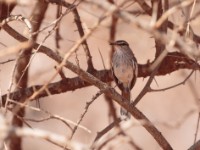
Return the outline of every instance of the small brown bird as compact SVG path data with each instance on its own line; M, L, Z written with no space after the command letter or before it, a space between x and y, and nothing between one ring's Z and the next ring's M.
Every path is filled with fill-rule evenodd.
M130 92L134 85L136 81L138 72L138 67L136 58L135 58L133 53L129 46L129 45L126 41L122 40L117 40L119 41L111 42L110 45L113 45L115 49L113 54L112 57L112 70L115 81L122 93L122 97L130 101ZM131 118L130 117L130 113L129 115L128 111L123 108L121 108L120 111L121 115L125 117L125 119Z

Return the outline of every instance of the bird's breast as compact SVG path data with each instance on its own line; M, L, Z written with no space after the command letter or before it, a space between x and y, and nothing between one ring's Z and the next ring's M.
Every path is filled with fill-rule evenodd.
M118 64L113 66L113 70L115 75L120 82L124 84L127 84L127 86L130 84L133 78L133 66L131 65L129 65L118 62Z

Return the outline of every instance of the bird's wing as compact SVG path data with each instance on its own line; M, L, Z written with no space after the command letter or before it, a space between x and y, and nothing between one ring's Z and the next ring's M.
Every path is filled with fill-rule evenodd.
M133 68L134 74L131 84L130 89L132 89L136 82L136 81L138 74L138 68L137 61L135 57L134 56L132 61L133 65Z
M114 78L115 82L121 91L124 90L123 84L119 81L117 77L115 76L113 68L113 63L111 68L112 74Z

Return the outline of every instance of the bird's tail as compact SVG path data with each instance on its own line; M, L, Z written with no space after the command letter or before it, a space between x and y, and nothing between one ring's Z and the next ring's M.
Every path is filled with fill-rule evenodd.
M120 113L122 117L122 119L130 119L130 114L127 110L122 107L121 106ZM130 104L130 99L131 95L130 94L130 90L124 89L126 90L122 90L122 97L127 100L129 101Z

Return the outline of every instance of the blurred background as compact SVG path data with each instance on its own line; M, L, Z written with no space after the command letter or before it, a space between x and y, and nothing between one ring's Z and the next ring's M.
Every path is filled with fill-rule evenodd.
M194 142L198 117L198 109L197 102L199 99L200 79L199 72L195 72L189 80L184 84L172 89L160 92L152 92L145 95L136 107L147 116L161 132L175 150L186 149L190 147ZM89 87L80 89L70 92L54 95L39 99L40 108L75 122L79 121L81 114L85 111L86 102L90 101L95 94L100 90L95 87L91 86ZM144 64L154 59L155 51L155 45L154 40L151 35L132 24L125 23L119 18L116 34L116 40L126 40L132 49L137 59L139 64ZM81 124L91 130L91 134L79 128L74 136L73 140L84 145L90 145L99 131L106 127L110 122L108 115L108 106L102 94L90 107ZM111 48L109 44L110 18L95 31L87 41L89 46L95 68L99 70L104 69L103 62L104 61L106 69L110 69L110 56ZM29 86L36 85L41 85L47 82L53 75L57 71L53 68L58 64L42 53L37 53L31 61L29 76ZM162 149L160 147L150 134L133 118L121 124L127 133L131 136L133 140L141 149L156 150ZM60 53L64 55L73 45L76 41L80 38L74 20L73 14L69 13L62 19L60 27L60 32L62 39L60 42L61 48L59 49ZM79 14L84 28L89 30L104 12L103 10L93 5L85 3L81 3L78 7ZM183 81L189 74L192 70L179 70L164 76L156 76L152 84L152 88L157 89L168 87ZM27 122L34 128L38 128L46 130L69 137L70 132L66 125L57 120L50 119L42 122ZM4 64L0 63L0 88L2 94L7 94L12 80L12 75L16 61L12 61ZM45 149L52 150L62 149L44 140L29 138L23 138L23 145L24 149L33 150L41 150ZM17 6L12 13L14 16L20 14L31 19L30 13L36 1L31 1L25 5ZM123 136L119 136L118 138L107 145L105 149L112 149L119 150L123 148L128 149L132 149ZM8 35L5 31L1 30L0 35L0 50L19 43ZM56 5L50 4L41 28L45 27L53 22L56 16ZM149 78L138 78L136 84L132 90L132 99L134 100L141 91ZM181 10L170 16L170 20L178 25L182 24L184 20L183 10ZM87 65L84 51L81 46L77 52L79 63L81 68L86 69ZM30 109L26 109L26 118L30 118L41 119L45 117L44 113L35 111ZM17 22L13 22L9 24L25 36L27 36L27 31L22 23ZM56 51L55 40L55 34L53 34L42 44ZM130 5L124 8L125 11L141 10L137 3L130 1ZM199 22L192 24L193 31L200 36ZM40 44L48 33L48 29L39 34L38 41ZM146 15L135 15L135 18L142 19L147 22L150 22L150 17ZM11 59L15 59L16 55L5 56L0 58L0 62L4 62ZM66 77L74 77L77 75L66 69L64 69ZM74 53L69 60L76 64L76 56ZM37 108L38 104L34 101L29 104ZM116 108L119 116L119 105L115 103ZM59 75L53 81L58 81L61 79ZM195 11L199 11L199 5L197 5ZM195 91L198 95L198 99L195 96ZM170 52L176 49L168 49ZM33 19L31 23L36 23ZM197 139L200 138L198 133ZM101 52L103 60L100 55Z

